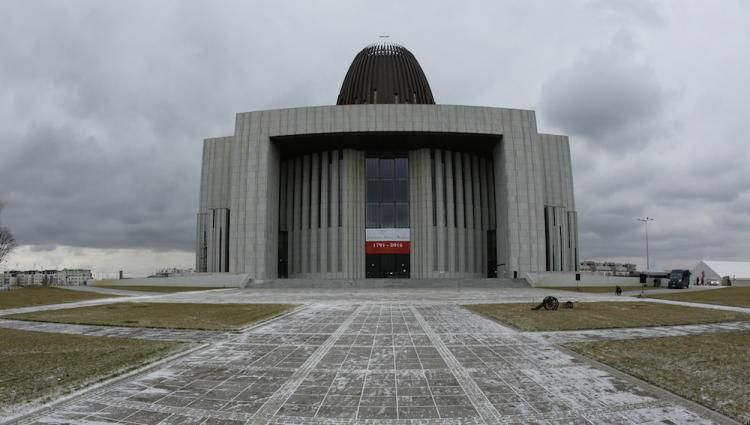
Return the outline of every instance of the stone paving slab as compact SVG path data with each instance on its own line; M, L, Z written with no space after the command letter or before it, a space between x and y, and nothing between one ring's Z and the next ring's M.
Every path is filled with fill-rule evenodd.
M121 381L20 420L22 424L72 423L167 424L484 424L634 424L639 423L708 424L713 422L686 408L566 354L545 339L512 330L447 303L427 304L377 303L371 302L348 304L341 302L313 305L258 327L212 339L208 347L185 356L156 370Z
M750 321L743 322L733 322L691 325L664 326L656 327L611 329L564 331L536 332L523 332L526 336L550 343L559 344L573 342L588 342L608 340L619 340L640 338L682 336L695 334L740 331L750 331Z
M96 336L170 341L202 342L214 338L221 337L226 332L177 329L166 329L131 327L88 325L25 321L18 320L0 319L0 328L42 332Z

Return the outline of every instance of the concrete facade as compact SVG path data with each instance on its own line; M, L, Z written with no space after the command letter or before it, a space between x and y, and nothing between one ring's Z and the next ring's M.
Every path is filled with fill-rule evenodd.
M288 232L288 277L360 279L365 277L365 160L367 149L355 141L359 134L381 135L384 140L394 135L416 135L428 139L434 135L450 135L463 143L458 146L433 145L408 146L411 247L411 278L475 278L488 276L487 248L488 230L495 230L497 277L523 277L526 272L575 270L578 260L577 218L575 208L568 137L537 133L534 111L498 108L423 104L369 104L309 107L238 113L234 136L205 139L197 228L196 271L246 273L256 280L277 278L280 231ZM348 135L331 147L304 146L305 152L290 153L291 136L323 136ZM471 144L473 135L491 136L493 144L485 154L478 154Z

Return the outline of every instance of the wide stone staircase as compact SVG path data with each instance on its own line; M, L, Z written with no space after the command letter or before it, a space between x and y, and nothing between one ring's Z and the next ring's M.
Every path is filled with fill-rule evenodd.
M529 283L524 279L401 279L297 279L255 280L250 280L244 284L246 288L280 289L305 288L330 289L376 289L380 288L405 289L429 289L498 288L530 288Z

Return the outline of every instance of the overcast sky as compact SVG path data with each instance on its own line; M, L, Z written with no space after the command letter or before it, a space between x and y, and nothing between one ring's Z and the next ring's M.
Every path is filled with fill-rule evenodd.
M571 135L582 259L610 259L644 264L644 231L636 217L655 217L649 228L652 265L662 268L693 265L698 259L750 260L750 84L750 2L740 0L610 1L344 1L203 2L189 1L6 1L0 2L0 200L7 205L0 218L14 233L21 246L5 267L88 267L99 273L148 274L161 267L192 267L202 138L233 134L235 112L287 107L334 104L345 73L356 53L384 33L413 52L425 71L437 103L536 109L539 131Z

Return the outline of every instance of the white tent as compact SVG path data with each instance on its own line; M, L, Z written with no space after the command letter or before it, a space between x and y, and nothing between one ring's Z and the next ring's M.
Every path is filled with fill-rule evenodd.
M740 286L750 286L750 262L737 262L723 261L701 260L692 270L692 278L697 278L703 275L706 282L714 280L722 281L722 279L727 277L731 279L733 285Z

